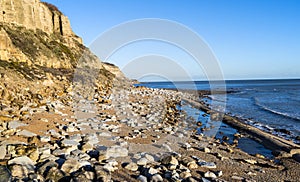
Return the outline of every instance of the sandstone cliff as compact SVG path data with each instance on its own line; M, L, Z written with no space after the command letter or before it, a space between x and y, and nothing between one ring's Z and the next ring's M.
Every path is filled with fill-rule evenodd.
M57 9L52 5L47 3L41 2L38 0L0 0L0 22L19 25L34 30L39 29L49 34L56 33L66 36L75 36L70 26L69 19L65 16Z
M18 111L24 104L29 103L44 104L48 101L58 99L65 103L70 105L74 93L78 94L83 93L82 97L90 100L95 99L102 102L106 95L114 84L118 84L120 79L125 80L127 80L117 67L113 66L106 66L87 48L82 43L81 39L72 30L68 18L64 15L53 5L35 0L0 0L0 101L0 117L8 114L2 108L14 108L13 110ZM116 78L114 73L118 73ZM98 92L103 94L97 94Z
M47 67L60 68L71 68L73 64L66 60L73 60L77 58L71 53L79 55L83 50L81 46L82 42L81 38L74 34L71 28L68 18L65 16L54 6L47 3L43 3L38 0L0 0L0 59L9 61L26 62L30 65L33 64Z

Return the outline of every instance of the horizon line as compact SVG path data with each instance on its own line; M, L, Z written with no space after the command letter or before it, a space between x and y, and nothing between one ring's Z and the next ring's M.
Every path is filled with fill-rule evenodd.
M168 80L165 81L161 80L140 81L136 79L130 79L133 81L137 81L141 83L158 82L201 82L218 81L266 81L283 80L300 80L300 76L299 78L248 78L236 79L232 79L216 80L176 80L172 81Z

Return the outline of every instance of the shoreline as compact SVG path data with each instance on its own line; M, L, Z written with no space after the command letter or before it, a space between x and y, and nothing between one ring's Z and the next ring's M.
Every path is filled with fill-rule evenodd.
M285 139L266 132L243 122L238 118L225 114L224 115L222 121L223 122L227 124L240 131L247 133L257 141L264 145L268 149L272 150L273 154L273 155L278 156L287 157L291 157L295 154L300 153L300 145L298 145L292 142ZM213 112L209 107L199 102L190 99L186 99L184 98L183 100L193 106L209 114L209 113Z

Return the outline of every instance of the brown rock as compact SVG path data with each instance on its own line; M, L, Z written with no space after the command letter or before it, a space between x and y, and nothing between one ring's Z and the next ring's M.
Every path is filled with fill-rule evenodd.
M174 165L178 165L178 161L175 157L171 156L166 156L168 157L164 157L161 161L161 163L167 165L171 164Z

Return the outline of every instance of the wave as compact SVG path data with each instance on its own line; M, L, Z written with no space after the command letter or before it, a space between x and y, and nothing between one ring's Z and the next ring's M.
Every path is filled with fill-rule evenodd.
M212 101L223 103L224 103L228 102L225 100L228 100L224 98L226 97L221 96L223 97L219 98L214 95L208 95L207 98L208 98Z
M255 97L254 96L255 105L266 111L274 114L279 115L283 117L291 119L296 121L300 121L300 117L292 116L288 113L277 111L273 109L263 105L259 103L258 99Z

